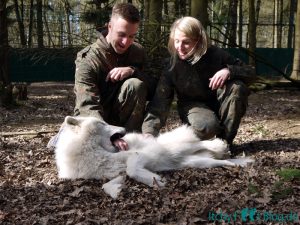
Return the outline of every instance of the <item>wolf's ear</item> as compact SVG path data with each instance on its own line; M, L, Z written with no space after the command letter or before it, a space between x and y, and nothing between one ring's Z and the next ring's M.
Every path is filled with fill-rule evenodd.
M75 126L79 125L79 120L75 117L67 116L65 119L66 124Z

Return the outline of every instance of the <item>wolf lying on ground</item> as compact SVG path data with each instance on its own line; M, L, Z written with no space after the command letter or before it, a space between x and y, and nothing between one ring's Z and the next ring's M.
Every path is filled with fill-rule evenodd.
M183 126L163 134L156 138L152 137L146 137L142 134L132 133L125 134L125 129L121 127L112 126L94 117L73 117L67 116L56 139L55 149L56 161L59 177L70 179L83 178L87 179L92 178L98 179L105 178L114 179L103 185L104 191L112 197L116 198L121 190L126 176L120 174L125 171L128 176L149 186L157 185L160 186L165 186L165 181L155 172L160 171L174 170L191 167L198 168L207 168L221 166L244 166L253 160L248 158L238 159L223 159L228 152L227 144L223 141L218 139L202 141L197 138L191 127ZM112 144L114 140L121 137L128 143L129 151L120 151Z

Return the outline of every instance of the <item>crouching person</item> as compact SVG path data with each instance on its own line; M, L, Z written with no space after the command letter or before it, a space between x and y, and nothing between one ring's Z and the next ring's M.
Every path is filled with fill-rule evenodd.
M75 84L74 90L76 95L76 104L74 112L75 116L93 116L101 119L110 124L125 127L127 131L140 131L143 120L148 87L144 79L142 72L145 62L145 53L143 47L134 41L139 27L140 17L138 9L131 4L122 3L117 4L113 7L110 21L108 25L108 30L104 30L99 36L96 42L80 51L77 55L76 63Z
M248 100L249 90L246 84L254 79L255 75L255 70L251 67L246 65L223 50L215 46L210 45L206 32L199 21L192 17L184 17L175 21L172 26L169 39L168 48L171 55L170 66L161 77L154 97L149 106L142 128L143 133L157 135L160 129L165 123L175 92L178 100L177 104L179 115L182 121L190 125L199 138L203 140L212 138L216 136L226 140L231 145L237 133L241 119L245 113Z

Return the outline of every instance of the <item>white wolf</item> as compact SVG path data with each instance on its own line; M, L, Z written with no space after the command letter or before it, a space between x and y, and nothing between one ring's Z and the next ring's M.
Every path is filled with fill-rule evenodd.
M219 139L203 141L198 139L191 128L187 126L182 126L170 132L165 133L156 138L152 137L146 137L141 134L133 133L125 134L125 129L121 127L112 126L94 117L73 117L67 116L56 139L55 151L59 177L68 179L85 178L85 179L94 178L98 179L105 178L114 179L103 185L104 191L112 197L116 199L123 186L125 177L121 172L126 172L128 176L149 186L157 185L164 187L165 183L161 177L153 172L160 171L175 170L189 167L202 168L208 167L245 165L254 160L247 158L221 160L228 152L228 148L226 143ZM114 139L122 137L128 143L129 151L119 151L112 143ZM49 143L53 143L53 139Z

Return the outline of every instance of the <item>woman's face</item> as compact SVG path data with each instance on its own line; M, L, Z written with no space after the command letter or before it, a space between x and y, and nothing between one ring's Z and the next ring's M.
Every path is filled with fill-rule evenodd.
M184 60L188 59L191 55L193 55L195 47L197 43L198 42L190 38L184 33L181 31L177 29L175 29L174 36L174 46L178 55L180 59Z

